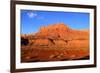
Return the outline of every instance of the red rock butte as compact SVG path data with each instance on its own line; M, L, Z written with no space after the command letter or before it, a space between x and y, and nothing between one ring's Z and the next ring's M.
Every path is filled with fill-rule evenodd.
M87 59L89 59L89 30L79 30L73 29L63 23L59 23L57 24L53 24L46 26L40 27L39 31L37 33L33 34L21 35L21 53L22 53L21 57L21 61L24 62L36 62L49 61L53 61L70 60Z
M49 31L47 32L52 31L54 30L55 31L59 30L57 31L61 30L65 30L66 31L70 29L69 27L62 23L58 23L60 24L56 24L45 26L44 26L40 28L40 32L42 32Z

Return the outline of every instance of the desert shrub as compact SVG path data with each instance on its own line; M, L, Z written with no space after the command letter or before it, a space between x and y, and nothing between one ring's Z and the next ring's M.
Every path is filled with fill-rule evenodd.
M21 45L28 45L29 41L28 39L22 38L21 39Z

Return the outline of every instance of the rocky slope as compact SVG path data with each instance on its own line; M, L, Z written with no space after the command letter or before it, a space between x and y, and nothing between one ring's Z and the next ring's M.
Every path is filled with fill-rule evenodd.
M22 62L31 62L48 61L52 61L69 60L86 59L90 58L89 57L89 31L87 30L77 30L69 28L69 27L62 23L57 23L59 24L53 24L52 26L52 24L48 26L45 26L41 27L37 33L28 35L21 35L21 54L22 54L21 56Z

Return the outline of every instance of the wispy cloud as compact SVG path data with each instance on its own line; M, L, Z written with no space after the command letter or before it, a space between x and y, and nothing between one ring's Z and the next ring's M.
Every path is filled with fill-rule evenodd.
M39 20L45 20L45 18L44 17L39 15L38 13L34 12L28 12L27 14L29 18L35 18Z
M26 14L30 17L28 18L33 18L37 16L37 14L33 12L29 12Z

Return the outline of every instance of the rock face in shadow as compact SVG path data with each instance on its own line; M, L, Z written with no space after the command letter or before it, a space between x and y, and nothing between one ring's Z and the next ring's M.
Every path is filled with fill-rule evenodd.
M59 24L56 24L40 27L39 31L37 33L33 34L21 35L21 61L24 62L34 62L51 61L57 61L72 60L87 59L87 56L89 60L89 30L78 30L72 29L66 25L62 23L57 23Z

